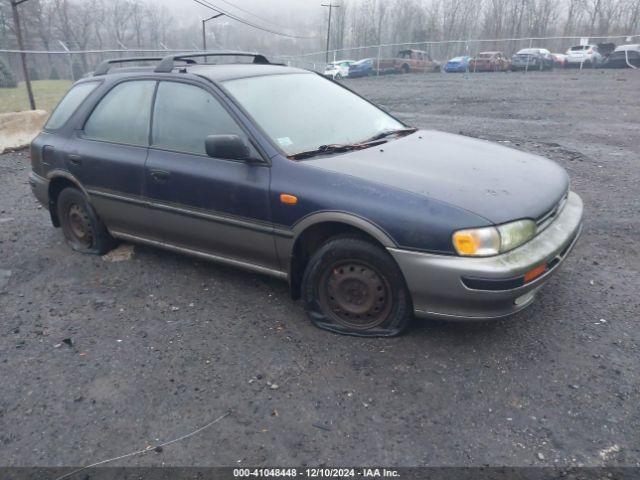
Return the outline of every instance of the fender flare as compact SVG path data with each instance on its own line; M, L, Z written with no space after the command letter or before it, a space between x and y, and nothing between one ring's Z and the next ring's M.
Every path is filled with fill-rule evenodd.
M75 184L76 187L83 192L87 199L91 199L86 189L82 186L80 182L74 175L67 171L58 169L50 170L46 175L46 179L51 183L57 178L63 178Z
M321 211L309 215L303 218L294 224L292 229L293 233L292 249L302 233L312 226L322 223L342 223L356 228L368 234L385 247L394 248L398 246L389 234L381 227L369 220L354 214L340 211Z
M47 192L49 212L52 224L56 227L60 227L60 224L54 202L50 195L50 190L52 182L59 178L62 178L74 184L85 196L90 205L91 202L90 197L87 191L80 182L74 175L67 171L59 169L55 169L48 172L47 173L45 178L49 181L48 192Z

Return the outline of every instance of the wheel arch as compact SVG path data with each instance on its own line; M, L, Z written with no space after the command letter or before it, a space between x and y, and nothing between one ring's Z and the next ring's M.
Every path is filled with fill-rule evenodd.
M60 227L60 221L57 214L57 200L59 195L62 190L68 187L76 188L82 192L88 199L89 197L87 192L78 180L78 179L68 172L57 170L53 170L46 176L49 181L48 192L48 203L52 224L56 227Z
M289 258L288 272L291 296L295 299L300 298L300 290L303 273L309 260L315 251L330 238L340 235L352 234L363 238L383 248L392 247L397 247L396 243L382 228L363 218L342 212L323 212L305 218L294 227L294 234L288 258Z

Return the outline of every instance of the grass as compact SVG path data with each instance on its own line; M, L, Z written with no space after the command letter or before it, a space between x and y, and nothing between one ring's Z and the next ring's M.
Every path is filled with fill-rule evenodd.
M32 85L37 109L42 109L51 112L58 102L70 87L72 82L68 80L41 80L37 81L32 81ZM29 102L26 87L24 82L20 82L17 88L0 88L0 113L5 113L18 111L29 110Z

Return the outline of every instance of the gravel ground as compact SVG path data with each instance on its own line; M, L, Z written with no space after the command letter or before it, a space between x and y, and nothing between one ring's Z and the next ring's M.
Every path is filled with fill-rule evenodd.
M188 465L211 466L284 465L640 465L638 283L640 263L638 244L631 235L640 232L640 95L640 75L633 71L529 73L531 74L412 75L353 80L347 84L415 125L486 138L548 156L567 169L586 206L585 233L570 258L529 309L511 319L478 323L419 322L407 335L394 339L363 339L339 336L312 328L298 303L290 302L284 282L144 247L135 247L132 258L114 262L75 253L64 245L60 231L51 227L45 210L37 207L26 181L28 163L25 152L0 157L0 466L82 466L186 435L229 411L229 415L195 435L147 455L116 461L116 465Z

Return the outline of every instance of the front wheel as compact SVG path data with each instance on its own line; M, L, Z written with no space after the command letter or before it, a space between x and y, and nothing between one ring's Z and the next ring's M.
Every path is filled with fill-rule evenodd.
M57 198L57 213L63 233L67 242L73 249L82 253L102 255L106 253L114 247L116 243L108 232L106 227L99 218L83 193L75 188L64 188Z
M384 249L366 240L352 236L341 236L327 241L311 258L304 273L302 285L303 300L307 314L317 327L343 334L367 337L385 337L398 335L407 328L412 317L412 302L401 272L394 260Z

